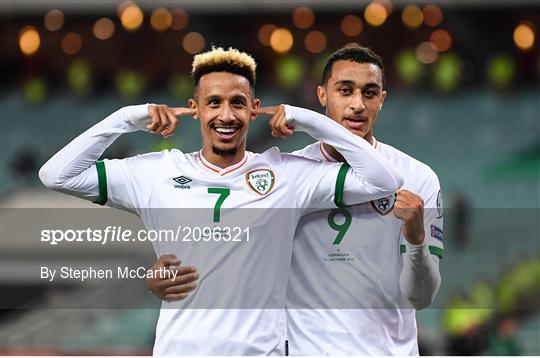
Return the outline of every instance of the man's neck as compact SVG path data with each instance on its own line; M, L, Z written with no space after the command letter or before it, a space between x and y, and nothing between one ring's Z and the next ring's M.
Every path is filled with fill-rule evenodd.
M214 152L211 147L203 147L202 152L203 157L210 163L218 167L222 168L226 168L235 164L239 163L245 156L245 152L246 152L245 148L238 148L236 154L232 155L219 155Z
M345 158L332 146L327 144L323 143L324 148L327 153L335 160L339 162L346 162ZM372 146L373 144L373 137L371 132L369 133L368 133L363 137L362 138L369 142Z

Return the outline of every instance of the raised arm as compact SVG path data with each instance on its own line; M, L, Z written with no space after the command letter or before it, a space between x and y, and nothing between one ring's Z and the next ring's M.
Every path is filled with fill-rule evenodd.
M295 131L303 131L318 140L333 146L345 159L350 168L344 179L344 187L342 204L351 205L384 197L394 193L403 185L403 178L396 168L373 148L367 141L353 134L345 128L324 115L307 109L285 105L277 107L269 107L261 109L259 113L274 114L270 124L274 135L285 136L291 135Z
M169 108L165 106L159 106L144 104L124 107L115 112L80 135L63 148L45 163L39 171L39 176L44 185L53 189L90 200L96 200L99 196L99 189L98 170L105 170L99 167L102 163L96 167L96 162L106 149L122 134L140 130L146 130L158 133L166 137L173 134L177 125L178 121L175 115L190 114L192 110L184 108Z

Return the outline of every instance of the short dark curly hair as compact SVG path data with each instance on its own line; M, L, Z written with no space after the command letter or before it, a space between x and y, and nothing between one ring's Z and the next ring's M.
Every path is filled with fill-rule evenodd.
M363 47L357 44L353 43L347 45L336 51L331 55L326 64L323 73L322 82L325 86L331 76L334 63L341 60L362 63L369 63L374 64L380 68L382 75L383 88L385 83L384 65L381 59L377 54L367 47Z

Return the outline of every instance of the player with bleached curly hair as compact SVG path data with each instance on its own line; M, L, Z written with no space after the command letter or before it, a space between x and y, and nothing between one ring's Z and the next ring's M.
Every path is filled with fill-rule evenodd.
M233 49L216 48L194 57L192 72L195 94L189 101L189 108L171 108L165 105L138 105L121 108L77 137L51 158L40 170L40 178L46 186L72 195L129 211L138 215L148 230L173 229L178 227L209 228L214 234L207 240L195 240L195 236L180 241L152 242L157 256L170 253L182 258L184 264L198 267L199 282L197 288L189 284L186 290L193 290L187 299L174 303L163 302L157 327L154 355L282 355L285 351L286 327L284 306L295 229L301 216L312 211L341 207L386 197L402 187L402 178L392 165L367 142L325 116L302 108L284 105L260 109L260 100L255 98L255 62L251 56ZM125 159L99 160L100 156L120 135L142 129L168 136L173 134L182 115L192 115L201 124L201 151L186 154L176 149L140 155ZM274 135L287 136L302 130L317 140L333 146L346 160L347 164L318 161L283 153L274 147L260 154L246 151L246 138L249 124L259 114L272 114L270 125ZM165 208L184 209L181 216ZM235 228L242 228L235 237Z

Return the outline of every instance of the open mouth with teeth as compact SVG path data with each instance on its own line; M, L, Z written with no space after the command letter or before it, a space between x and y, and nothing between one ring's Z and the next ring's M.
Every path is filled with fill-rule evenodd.
M240 128L241 127L237 125L229 126L224 126L216 125L211 127L213 131L215 131L217 135L220 139L228 141L229 140L233 139L235 135L239 132Z

